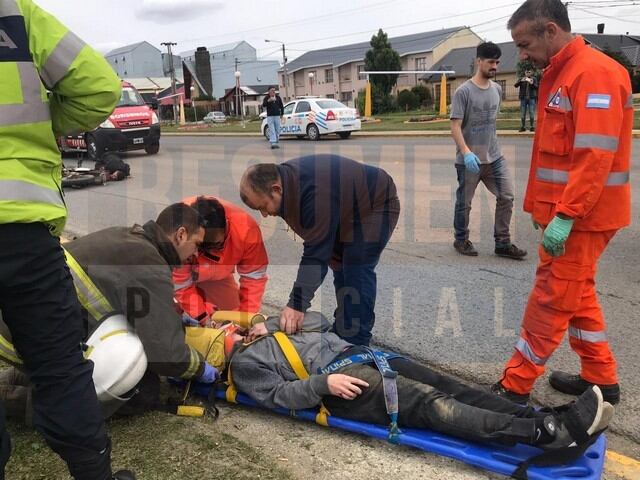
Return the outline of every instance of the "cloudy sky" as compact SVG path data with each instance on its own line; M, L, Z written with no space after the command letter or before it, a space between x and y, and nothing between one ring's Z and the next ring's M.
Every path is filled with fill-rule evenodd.
M391 37L462 25L471 26L481 37L497 42L511 40L505 25L509 16L521 2L505 0L319 0L238 0L232 1L206 0L35 0L38 4L56 16L86 41L103 52L127 44L145 40L160 48L160 42L172 41L177 43L176 53L200 46L213 46L245 39L257 49L259 58L281 59L280 44L263 42L266 37L286 43L289 61L309 50L369 40L378 28L383 28ZM570 15L575 32L595 32L597 23L606 22L606 33L627 33L640 35L640 0L578 0L570 3Z

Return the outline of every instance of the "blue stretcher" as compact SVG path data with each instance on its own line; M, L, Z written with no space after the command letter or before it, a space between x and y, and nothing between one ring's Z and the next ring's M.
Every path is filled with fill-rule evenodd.
M499 445L479 444L424 429L416 429L402 428L402 432L399 436L399 444L455 459L482 469L501 474L511 476L521 462L541 452L538 448L519 444L513 447ZM596 480L601 478L604 465L606 448L606 439L604 433L588 448L580 458L569 464L543 467L531 466L527 469L528 480ZM387 426L366 423L333 416L329 416L327 426L384 440L388 438L388 430ZM317 409L296 410L274 409L276 413L314 422L318 413ZM260 408L251 398L239 392L236 399L238 404ZM207 397L210 388L195 386L194 392ZM216 390L216 397L225 401L225 390Z

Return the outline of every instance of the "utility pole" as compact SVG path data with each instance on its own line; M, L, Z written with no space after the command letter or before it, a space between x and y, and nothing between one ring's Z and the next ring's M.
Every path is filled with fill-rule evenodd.
M175 72L172 51L171 47L178 45L173 42L163 42L160 44L167 47L170 69L171 84L173 99L173 118L175 123L179 122L178 121L177 109L176 98L176 85Z
M270 43L278 43L282 44L283 66L284 77L285 99L283 100L288 101L288 86L287 63L287 59L286 54L285 43L280 41L276 40L265 39L265 42Z

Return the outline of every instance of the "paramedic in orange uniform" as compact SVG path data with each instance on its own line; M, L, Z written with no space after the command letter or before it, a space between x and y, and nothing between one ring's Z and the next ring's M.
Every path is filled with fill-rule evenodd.
M558 0L527 0L513 15L508 24L522 60L528 59L544 70L539 91L539 127L536 131L524 207L531 215L535 227L543 230L535 282L525 311L520 337L500 381L492 386L493 392L520 402L527 400L536 379L543 374L545 363L561 342L567 330L571 347L581 358L581 371L578 376L556 371L549 376L552 387L564 393L578 395L594 384L599 385L607 402L618 403L620 395L615 360L606 337L606 324L596 294L595 278L598 259L618 230L630 224L630 193L629 176L633 113L629 73L617 62L586 44L582 37L572 35L566 7Z
M173 277L175 292L175 297L186 316L188 323L206 324L211 314L217 310L236 310L254 312L260 311L263 296L268 278L267 273L268 258L259 226L252 216L239 207L229 202L210 196L201 196L183 199L183 203L191 206L197 210L205 221L205 240L199 252L190 263L175 270ZM234 277L235 271L239 276L239 286Z

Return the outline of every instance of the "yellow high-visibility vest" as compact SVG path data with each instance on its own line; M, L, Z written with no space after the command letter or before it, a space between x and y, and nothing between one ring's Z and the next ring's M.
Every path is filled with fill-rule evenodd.
M112 112L120 96L120 81L105 59L49 14L29 0L0 0L0 224L41 222L47 224L54 235L60 235L66 219L66 208L61 187L61 174L62 162L54 136L75 131L88 131L93 129Z

